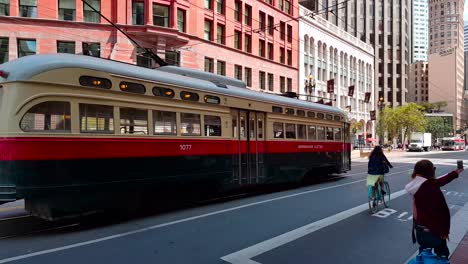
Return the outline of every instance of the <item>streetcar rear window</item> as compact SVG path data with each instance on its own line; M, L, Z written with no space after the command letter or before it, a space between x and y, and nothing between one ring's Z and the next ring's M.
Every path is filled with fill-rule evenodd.
M200 115L198 114L185 113L181 113L181 135L186 136L200 136L201 134L201 130Z
M195 93L183 91L180 94L180 96L182 100L195 101L199 101L199 95Z
M120 133L123 134L148 135L148 112L147 110L131 108L120 108Z
M337 141L341 141L342 139L341 128L334 128L334 139Z
M153 87L152 91L155 96L157 96L169 98L173 98L175 93L174 92L172 89L159 87Z
M143 84L128 82L122 81L119 86L121 91L127 92L131 93L144 94L146 93L146 89L144 85Z
M321 126L317 126L317 140L325 140L325 128Z
M39 132L43 131L54 132L71 132L70 102L58 102L52 101L50 102L44 102L36 105L31 108L27 112L23 117L20 123L20 127L23 131L28 132Z
M308 126L308 140L312 140L312 141L316 140L316 127L314 126Z
M297 138L300 139L306 139L306 125L302 125L300 124L298 125L297 126Z
M328 127L327 126L326 131L327 140L334 140L333 129L333 128Z
M177 135L177 130L176 113L174 112L160 111L155 110L153 111L154 133L156 135Z
M205 115L204 118L204 122L205 136L221 136L221 119L219 116L215 116Z
M274 123L273 124L273 128L274 138L284 138L284 132L283 123L276 122Z
M295 139L296 137L296 135L295 124L285 124L286 132L286 138L291 139Z
M80 85L84 86L97 88L110 89L112 86L112 84L110 80L103 78L88 76L80 76L79 81Z
M113 113L114 107L105 105L83 104L79 104L80 120L80 128L81 132L88 133L113 133L114 129L114 117Z

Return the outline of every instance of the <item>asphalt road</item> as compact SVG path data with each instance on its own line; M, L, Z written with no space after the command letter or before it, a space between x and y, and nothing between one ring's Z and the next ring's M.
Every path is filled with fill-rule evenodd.
M72 220L51 224L29 217L0 222L0 263L172 263L240 263L244 264L317 263L403 263L418 249L410 240L412 210L410 197L402 190L409 181L410 172L415 160L429 158L435 162L438 174L446 173L455 168L457 159L464 159L468 165L468 152L438 152L429 154L412 153L407 157L391 158L394 167L386 177L391 187L392 197L389 208L372 215L367 211L367 195L365 185L367 162L353 162L353 170L335 179L287 190L176 210L130 219L103 222L93 225L79 223ZM468 171L462 177L443 187L451 211L454 215L468 200Z

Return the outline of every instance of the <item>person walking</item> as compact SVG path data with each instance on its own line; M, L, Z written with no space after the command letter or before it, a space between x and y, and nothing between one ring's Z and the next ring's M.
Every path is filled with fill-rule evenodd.
M420 160L415 164L410 183L405 186L405 190L413 196L413 230L412 235L414 244L417 241L420 246L419 253L424 249L429 248L434 249L435 254L440 257L447 259L450 253L446 243L449 237L450 225L450 212L445 199L444 195L439 188L449 183L460 175L464 169L457 169L436 179L435 175L436 168L430 160Z

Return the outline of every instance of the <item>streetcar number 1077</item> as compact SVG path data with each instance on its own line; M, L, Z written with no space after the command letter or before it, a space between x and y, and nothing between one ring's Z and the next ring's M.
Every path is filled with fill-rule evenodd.
M180 150L184 151L191 150L192 146L193 145L186 144L182 144L184 145L180 145Z

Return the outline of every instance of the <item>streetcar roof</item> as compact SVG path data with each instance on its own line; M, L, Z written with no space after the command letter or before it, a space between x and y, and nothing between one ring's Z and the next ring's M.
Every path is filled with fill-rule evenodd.
M127 63L88 56L72 54L41 54L26 56L0 65L0 70L8 74L6 81L10 82L17 81L27 81L37 75L45 72L62 68L79 68L88 69L152 81L196 89L260 101L264 101L282 106L297 107L317 111L322 111L341 115L346 117L346 113L342 110L338 108L326 105L295 99L273 94L255 91L245 88L241 81L236 79L196 70L173 66L166 66L155 69L146 68ZM211 77L213 81L209 81Z

